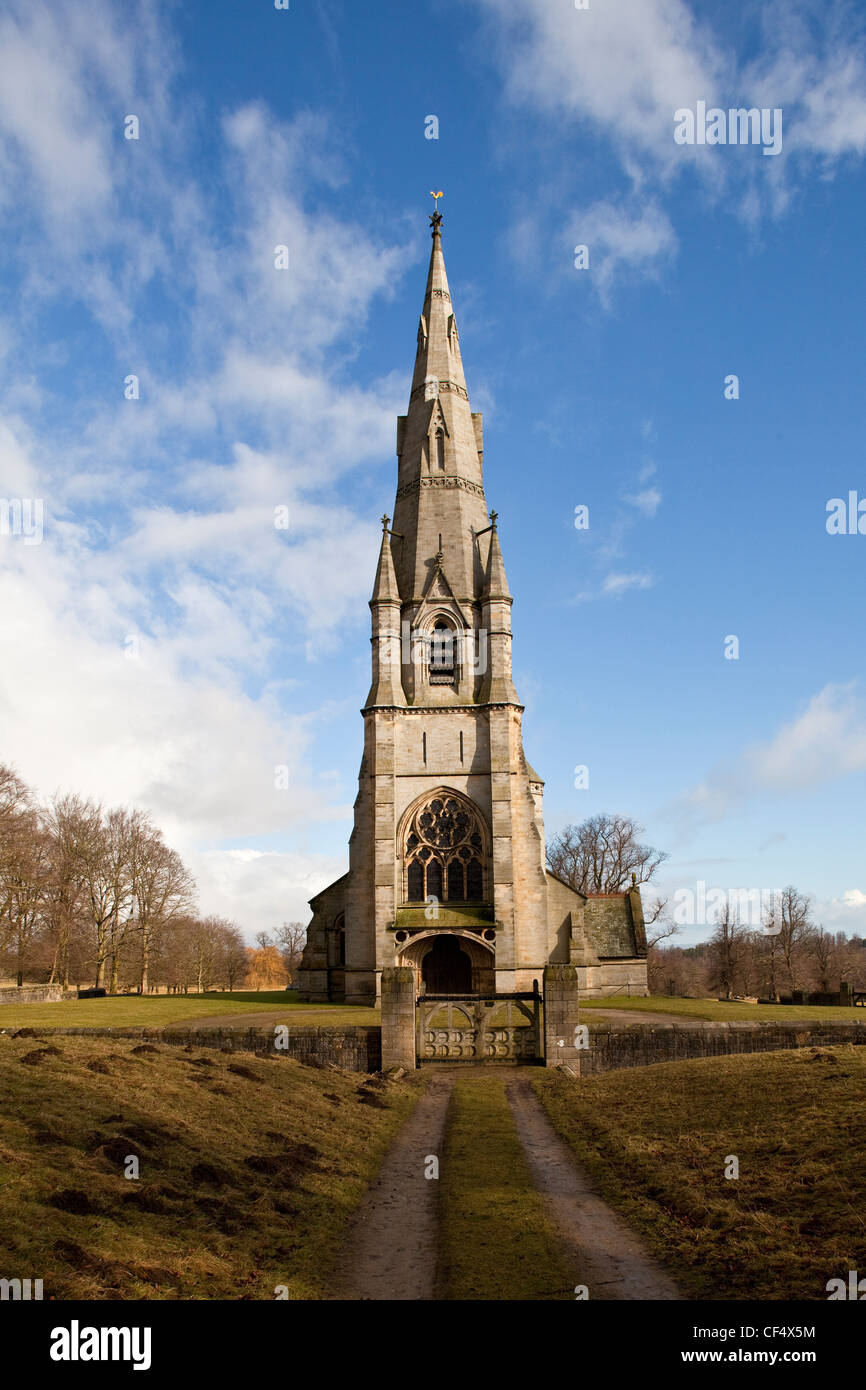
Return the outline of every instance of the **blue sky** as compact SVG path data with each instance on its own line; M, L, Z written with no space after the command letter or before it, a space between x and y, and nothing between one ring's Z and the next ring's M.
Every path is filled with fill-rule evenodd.
M306 899L345 868L369 674L369 599L381 516L395 493L394 417L406 407L427 260L429 188L444 189L445 248L472 404L485 415L485 481L516 600L514 661L528 755L546 781L547 832L601 810L631 814L669 855L662 888L797 886L815 897L817 917L835 929L865 930L866 701L862 632L866 535L828 536L827 500L866 490L863 456L864 156L866 149L866 13L856 6L785 3L725 7L660 0L478 0L254 3L11 3L0 10L0 497L44 500L43 543L0 535L0 751L44 796L62 788L148 808L197 873L204 909L231 914L250 932L305 914ZM673 113L701 102L783 109L783 150L776 158L753 146L677 146ZM274 270L274 245L289 246L289 270ZM575 245L590 246L589 269L574 268ZM127 115L139 116L139 140L123 139ZM574 788L575 765L589 766L589 789ZM590 507L589 530L574 529L577 505ZM727 375L739 376L739 400L724 399ZM739 660L724 659L726 636L739 637ZM128 374L139 376L139 399L123 398ZM278 505L289 506L288 530L273 527ZM427 116L438 116L438 140L424 138Z

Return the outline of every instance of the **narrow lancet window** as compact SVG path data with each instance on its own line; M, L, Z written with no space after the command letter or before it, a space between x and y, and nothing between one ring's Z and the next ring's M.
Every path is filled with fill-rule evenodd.
M445 444L444 431L440 428L436 434L436 464L438 469L444 470L445 466Z

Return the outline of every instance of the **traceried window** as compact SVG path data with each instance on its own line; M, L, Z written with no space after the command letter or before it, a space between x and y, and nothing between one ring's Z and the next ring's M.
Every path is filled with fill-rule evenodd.
M422 902L432 897L445 902L484 902L484 839L480 818L471 803L459 796L436 795L416 810L407 827L404 849L405 890L407 902Z

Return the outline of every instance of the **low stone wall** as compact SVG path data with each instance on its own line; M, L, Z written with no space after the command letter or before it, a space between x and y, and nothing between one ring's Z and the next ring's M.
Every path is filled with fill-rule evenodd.
M55 985L33 985L0 989L0 1006L8 1004L60 1002L64 996L64 990L61 984Z
M672 1023L623 1025L609 1022L591 1026L588 1050L579 1052L580 1075L590 1076L624 1068L645 1066L670 1061L789 1049L845 1045L866 1045L866 1023L756 1023L748 1022L708 1023L691 1022L687 1025ZM348 1071L371 1073L382 1070L381 1029L377 1026L358 1025L342 1027L289 1027L285 1048L276 1049L274 1029L142 1028L34 1028L35 1035L128 1038L162 1045L229 1050L279 1058L289 1057L311 1066L335 1066ZM589 1022L587 1010L581 1021Z
M843 1044L866 1045L866 1022L732 1022L727 1023L653 1024L628 1025L600 1023L590 1029L589 1049L580 1053L580 1072L582 1076L597 1075L608 1071L669 1061L799 1048L838 1046ZM588 1022L589 1011L582 1013L582 1022Z
M343 1027L289 1027L285 1046L275 1047L277 1035L274 1029L140 1028L36 1028L36 1034L123 1038L176 1046L249 1052L281 1058L288 1057L313 1066L333 1065L345 1070L367 1073L381 1071L381 1029L377 1026L356 1025Z

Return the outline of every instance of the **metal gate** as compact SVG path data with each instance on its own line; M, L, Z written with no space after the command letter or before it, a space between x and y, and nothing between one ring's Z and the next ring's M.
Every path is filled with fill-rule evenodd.
M537 989L532 992L508 994L491 997L422 994L416 1001L416 1049L419 1062L460 1061L478 1062L493 1061L509 1061L529 1063L541 1060L541 997Z

